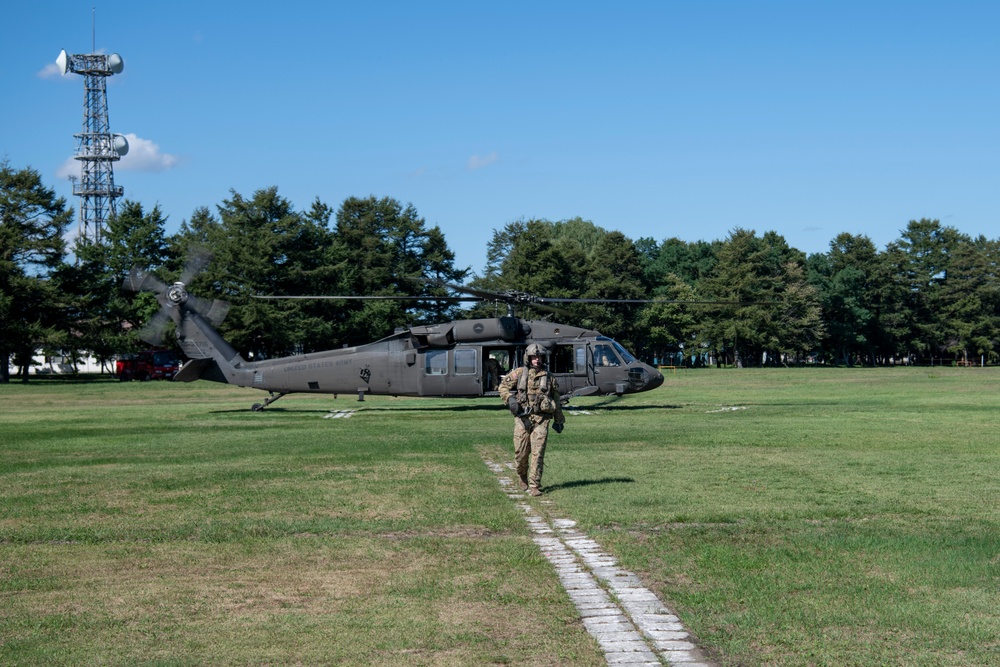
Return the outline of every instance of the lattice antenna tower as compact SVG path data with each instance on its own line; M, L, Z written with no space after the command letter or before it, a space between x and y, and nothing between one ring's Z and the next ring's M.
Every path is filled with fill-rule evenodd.
M82 163L79 182L73 180L73 194L81 198L79 213L79 235L95 243L102 243L106 221L116 214L116 201L123 195L123 188L114 184L113 164L128 152L128 143L124 136L110 133L106 87L107 78L123 71L124 60L116 53L109 55L95 53L70 55L63 49L55 61L62 75L71 72L84 76L84 103L82 132L74 135L77 140L77 151L74 157Z

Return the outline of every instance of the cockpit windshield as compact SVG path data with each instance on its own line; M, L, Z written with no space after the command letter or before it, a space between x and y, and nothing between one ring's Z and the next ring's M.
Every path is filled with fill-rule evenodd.
M637 362L636 360L626 349L613 339L601 336L597 338L597 343L594 347L594 365L599 367L602 366L617 366L623 363L627 365Z
M611 341L618 354L623 360L627 364L631 364L637 361L627 350L616 341Z

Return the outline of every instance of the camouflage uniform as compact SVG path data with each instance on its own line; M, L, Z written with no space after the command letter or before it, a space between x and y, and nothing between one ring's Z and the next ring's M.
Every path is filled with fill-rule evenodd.
M545 449L550 421L554 420L561 430L564 418L559 401L559 392L556 380L545 369L525 366L516 368L504 377L499 388L500 397L507 404L515 396L523 414L515 417L513 440L514 444L516 469L523 490L530 490L532 495L540 495Z

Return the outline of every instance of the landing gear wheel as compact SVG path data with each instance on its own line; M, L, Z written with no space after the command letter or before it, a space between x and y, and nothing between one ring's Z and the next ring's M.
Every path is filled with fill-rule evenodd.
M251 410L255 412L260 412L264 410L267 406L276 401L282 397L286 395L287 392L282 393L270 392L269 397L262 403L256 403L252 405Z

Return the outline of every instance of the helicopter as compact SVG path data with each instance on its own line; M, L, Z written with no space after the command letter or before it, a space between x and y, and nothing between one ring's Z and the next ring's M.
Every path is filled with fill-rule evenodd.
M176 283L168 284L145 269L134 266L122 285L133 292L153 292L161 308L139 335L145 340L162 341L163 331L171 320L176 328L177 341L187 360L172 380L186 383L200 379L268 391L268 398L251 406L251 411L260 412L280 398L295 393L340 395L357 393L359 402L369 395L465 398L499 395L498 388L503 375L524 363L524 350L534 342L545 351L548 370L557 379L563 403L576 396L631 394L655 389L665 381L661 371L635 358L620 343L594 330L542 320L523 319L515 314L515 306L530 303L540 308L555 310L551 303L598 301L586 299L551 299L518 292L493 293L451 285L446 286L470 296L443 298L455 301L492 301L507 304L507 315L401 328L386 338L362 345L258 361L246 361L217 331L230 309L225 301L204 299L189 293L186 287L209 259L203 256L190 259ZM415 297L340 296L304 297L260 296L256 298L402 299Z

